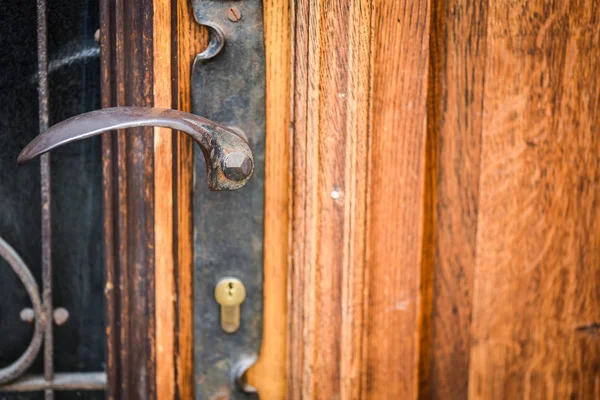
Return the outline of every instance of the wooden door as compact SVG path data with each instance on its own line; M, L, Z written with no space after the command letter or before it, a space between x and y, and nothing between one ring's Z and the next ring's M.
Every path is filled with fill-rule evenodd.
M591 399L600 397L600 265L600 224L596 204L600 188L598 124L600 117L600 93L595 76L600 69L600 8L594 1L338 0L269 0L264 2L267 79L267 112L264 335L261 357L247 375L264 399L547 398ZM143 386L156 398L190 398L192 390L190 271L190 145L185 139L163 140L162 132L154 132L154 140L141 145L155 161L153 170L145 169L150 220L147 231L154 241L147 259L155 268L145 273L147 302L126 312L148 315L140 331L149 341L135 360L121 353L121 362L130 362L129 394L137 385L136 365L148 365ZM203 31L192 21L188 2L148 1L117 9L114 41L103 44L113 49L119 73L148 86L130 87L148 95L147 102L189 108L189 66L195 54L202 49ZM120 164L138 165L126 152L105 166L117 172ZM113 208L112 220L126 221L137 216ZM153 35L125 35L119 29L147 29ZM120 179L141 179L128 174Z
M595 1L433 1L307 1L295 1L291 5L291 178L278 187L289 190L288 336L286 397L295 399L514 398L600 398L600 306L600 221L596 203L600 192L599 89L595 77L600 67L600 9ZM287 327L282 319L279 332Z
M600 399L600 183L600 50L600 4L593 0L263 0L267 80L267 121L265 185L263 342L259 360L246 375L262 399ZM190 139L166 129L149 127L102 137L107 361L105 374L96 384L115 399L194 399L193 330L192 152ZM190 0L101 0L99 29L103 107L126 105L169 107L190 112L190 69L195 56L207 45L207 33L194 21ZM47 389L48 378L37 383Z

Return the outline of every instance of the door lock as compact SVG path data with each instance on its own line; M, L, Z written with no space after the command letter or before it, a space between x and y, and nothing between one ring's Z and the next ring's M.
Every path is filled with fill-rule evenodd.
M242 282L239 279L227 277L219 281L215 288L215 298L220 307L220 324L222 329L228 333L234 333L239 329L240 323L240 307L246 297L246 289Z

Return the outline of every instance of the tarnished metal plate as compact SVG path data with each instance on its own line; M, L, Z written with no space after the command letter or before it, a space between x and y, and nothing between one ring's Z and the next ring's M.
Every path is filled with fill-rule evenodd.
M232 192L210 192L206 187L205 165L202 154L195 154L194 210L195 240L194 303L194 366L196 399L238 399L257 398L256 394L243 392L236 380L258 357L262 333L264 180L265 110L265 72L262 4L260 0L225 1L221 0L193 0L194 16L200 24L210 26L211 42L208 48L195 59L192 74L192 90L193 112L221 124L239 129L246 135L254 156L255 168L253 177L242 189ZM220 310L214 296L215 286L223 276L239 278L246 287L247 296L241 307L241 326L235 333L229 334L222 330L219 322ZM252 392L252 388L246 385L245 391Z

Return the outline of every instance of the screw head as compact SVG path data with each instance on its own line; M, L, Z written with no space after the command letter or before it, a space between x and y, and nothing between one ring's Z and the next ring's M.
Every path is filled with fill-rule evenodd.
M251 174L253 165L252 166L252 161L249 156L240 151L236 151L227 155L223 162L223 171L226 177L231 180L236 181L240 181L247 178Z
M238 22L241 18L241 14L240 10L236 7L230 7L227 12L227 15L228 19L232 22Z

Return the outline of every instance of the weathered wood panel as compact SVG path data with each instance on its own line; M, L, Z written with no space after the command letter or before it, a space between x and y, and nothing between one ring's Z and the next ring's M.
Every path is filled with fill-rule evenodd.
M430 113L428 124L431 140L435 143L428 156L435 166L435 185L429 190L436 190L434 230L435 254L433 264L434 283L433 294L433 312L431 326L431 351L430 376L421 389L435 399L463 399L467 397L469 372L470 332L475 265L479 183L479 164L483 106L484 72L486 56L487 1L448 0L436 2L433 10L431 36L430 87Z
M193 398L192 323L192 293L191 289L192 255L191 205L192 161L191 141L183 135L173 135L169 129L145 128L136 135L103 136L103 147L105 198L105 239L107 251L107 278L109 397L114 398ZM189 70L194 57L206 44L206 34L193 19L190 3L181 1L173 3L160 0L145 2L107 1L101 3L102 26L101 30L103 95L103 106L126 105L142 105L189 110L190 98Z
M175 317L176 294L175 279L174 225L174 182L173 175L174 163L173 132L166 128L154 127L154 181L155 203L154 228L155 234L155 288L156 306L155 310L156 328L156 399L175 399L176 392L175 367L176 346L175 341L176 330ZM171 13L172 9L170 2L162 0L153 0L153 95L155 107L172 108L172 83L171 76L172 64L171 39L173 34Z
M425 211L424 197L427 124L426 105L429 50L429 1L401 2L376 1L332 2L298 1L294 12L293 179L292 252L288 397L299 398L404 398L417 396L420 355L420 331L426 316L421 309L421 269L430 267L422 261Z
M194 392L193 369L193 220L192 200L193 180L193 141L185 134L177 133L174 139L174 161L176 194L175 221L176 260L175 269L177 298L176 309L177 316L176 327L176 375L178 399L192 399ZM191 112L191 69L194 58L206 47L208 40L206 29L198 24L194 19L191 1L185 0L177 0L173 5L172 15L176 18L173 24L173 45L176 50L173 60L173 81L173 107L182 111Z
M361 389L365 259L364 261L369 78L369 47L371 16L370 3L364 0L323 2L313 1L297 1L294 12L294 34L293 193L291 291L288 387L290 399L338 398L342 399L359 398Z
M126 134L120 131L116 136L103 135L103 152L105 196L105 242L107 277L106 289L107 297L107 330L109 378L108 398L154 398L156 393L154 286L154 201L153 140L151 128L137 128ZM148 1L104 0L101 6L102 90L102 106L129 105L151 106L153 102L152 87L153 83L152 52L152 2Z
M600 319L600 216L597 205L600 193L600 88L597 77L600 70L600 29L600 10L594 1L523 1L519 2L489 2L478 218L476 265L474 281L469 398L600 398L600 342L597 337Z
M373 28L371 84L368 205L367 261L368 285L365 340L366 350L366 374L362 398L375 399L416 398L418 391L421 322L424 302L420 295L422 276L424 221L427 217L424 212L424 198L427 121L426 103L429 54L429 28L431 8L428 1L382 1L373 1Z

